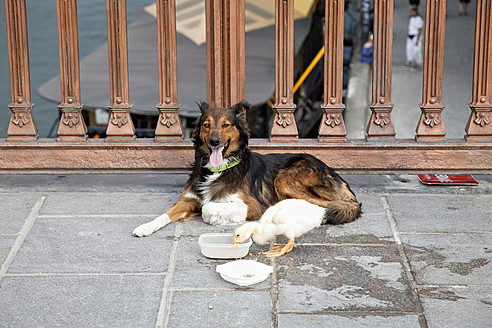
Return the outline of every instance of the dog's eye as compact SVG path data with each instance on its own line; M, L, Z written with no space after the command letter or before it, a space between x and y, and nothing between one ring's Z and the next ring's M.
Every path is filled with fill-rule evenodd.
M210 123L204 123L203 126L205 128L210 128Z
M230 124L226 124L228 123L224 124L223 123L222 128L226 128L230 127Z

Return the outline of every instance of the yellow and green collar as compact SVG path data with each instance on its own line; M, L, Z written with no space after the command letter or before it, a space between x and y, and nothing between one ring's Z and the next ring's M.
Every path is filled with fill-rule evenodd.
M234 161L230 162L223 166L219 166L218 168L213 167L209 167L209 169L210 171L215 173L216 172L222 172L235 166L241 162L241 159L237 159Z

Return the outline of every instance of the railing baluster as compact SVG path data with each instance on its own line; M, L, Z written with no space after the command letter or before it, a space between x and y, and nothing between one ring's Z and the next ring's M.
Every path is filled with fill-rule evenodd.
M156 0L157 24L158 52L159 82L159 95L160 101L157 107L160 113L155 133L155 141L183 141L181 125L178 113L180 106L178 103L177 92L176 29L176 17L175 0Z
M393 31L393 14L394 0L375 0L374 9L374 50L372 70L372 99L370 107L372 112L366 129L367 135L367 140L371 141L373 140L377 141L382 140L389 141L393 141L395 137L395 130L391 115L394 105L392 104L391 93Z
M471 113L466 128L466 140L474 142L492 142L492 0L477 0L475 39L475 49L473 83L472 100L470 104Z
M275 142L298 142L298 134L297 127L295 122L294 113L296 106L293 102L293 85L294 75L293 71L294 61L294 0L276 0L275 7L275 29L276 33L275 38L275 103L273 107L275 111L275 115L271 133L270 141Z
M59 125L57 141L79 142L87 140L87 129L81 113L83 106L80 101L80 84L79 61L78 38L77 11L77 7L76 0L57 0L58 35L59 39L60 80L61 82L61 104L58 106L62 113Z
M445 30L446 8L446 0L436 0L434 1L427 1L426 13L425 32L424 43L425 41L423 76L423 89L422 102L420 106L422 112L420 118L416 131L416 140L420 142L436 142L445 141L445 128L441 113L444 108L442 101L442 86L443 68L444 46Z
M342 102L343 80L343 52L344 0L325 0L325 29L324 52L324 102L322 107L325 116L321 121L318 140L321 142L347 142L345 126L342 115L345 106Z
M128 60L127 30L126 7L126 0L107 0L108 45L109 70L110 78L110 104L108 107L111 112L106 134L107 134L106 141L133 141L135 138L135 129L130 114L130 110L132 106L129 102Z
M206 46L207 52L207 102L214 102L219 106L224 107L228 107L245 99L245 41L244 24L245 20L244 0L231 1L229 0L206 0L206 17L207 31L206 38L207 42Z
M20 142L28 142L38 140L37 128L32 115L32 111L34 104L31 103L28 40L25 0L5 0L6 12L7 32L8 42L9 62L11 93L11 102L9 105L12 114L7 133L8 135L7 141Z

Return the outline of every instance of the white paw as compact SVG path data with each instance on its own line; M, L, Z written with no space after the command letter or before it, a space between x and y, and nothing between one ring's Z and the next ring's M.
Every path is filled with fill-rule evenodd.
M229 203L223 203L209 202L202 207L202 217L205 222L212 225L223 225L228 224L239 223L245 221L247 212L247 206L245 211L239 204Z
M204 215L203 218L204 222L208 223L212 225L222 225L227 224L230 222L227 220L228 219L223 217L219 214L214 214L212 215Z
M132 234L137 237L145 237L150 235L154 232L155 232L152 222L148 222L139 226L133 230Z
M151 234L167 225L170 221L168 214L164 214L147 223L143 224L139 226L133 230L132 234L137 237L145 237L151 235Z

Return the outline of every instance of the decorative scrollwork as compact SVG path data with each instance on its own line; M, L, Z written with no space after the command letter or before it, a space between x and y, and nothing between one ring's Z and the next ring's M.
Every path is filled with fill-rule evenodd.
M64 112L63 115L63 121L62 119L63 124L67 125L71 128L76 125L80 122L80 119L78 114L73 112Z
M391 122L389 115L388 115L385 113L375 113L375 118L374 123L382 127L383 127Z
M28 124L30 120L29 119L29 115L28 113L20 112L14 112L13 115L12 123L19 126L19 127L23 127L23 126Z
M487 116L486 118L486 114L482 112L477 112L475 113L476 117L474 121L476 124L481 126L481 127L485 126L485 125L490 123L491 121Z
M326 113L326 117L325 124L332 127L333 128L341 123L340 115L335 113Z
M440 124L439 114L435 113L426 113L424 123L432 128L433 127L439 124Z
M128 123L128 118L126 114L124 113L114 113L112 114L112 118L111 120L112 124L116 125L119 127L120 127Z
M276 123L284 128L287 126L292 124L293 123L291 115L284 113L279 113L278 116L278 120L277 118Z
M162 116L161 124L165 125L168 128L175 125L177 122L175 114L171 113L163 113Z

